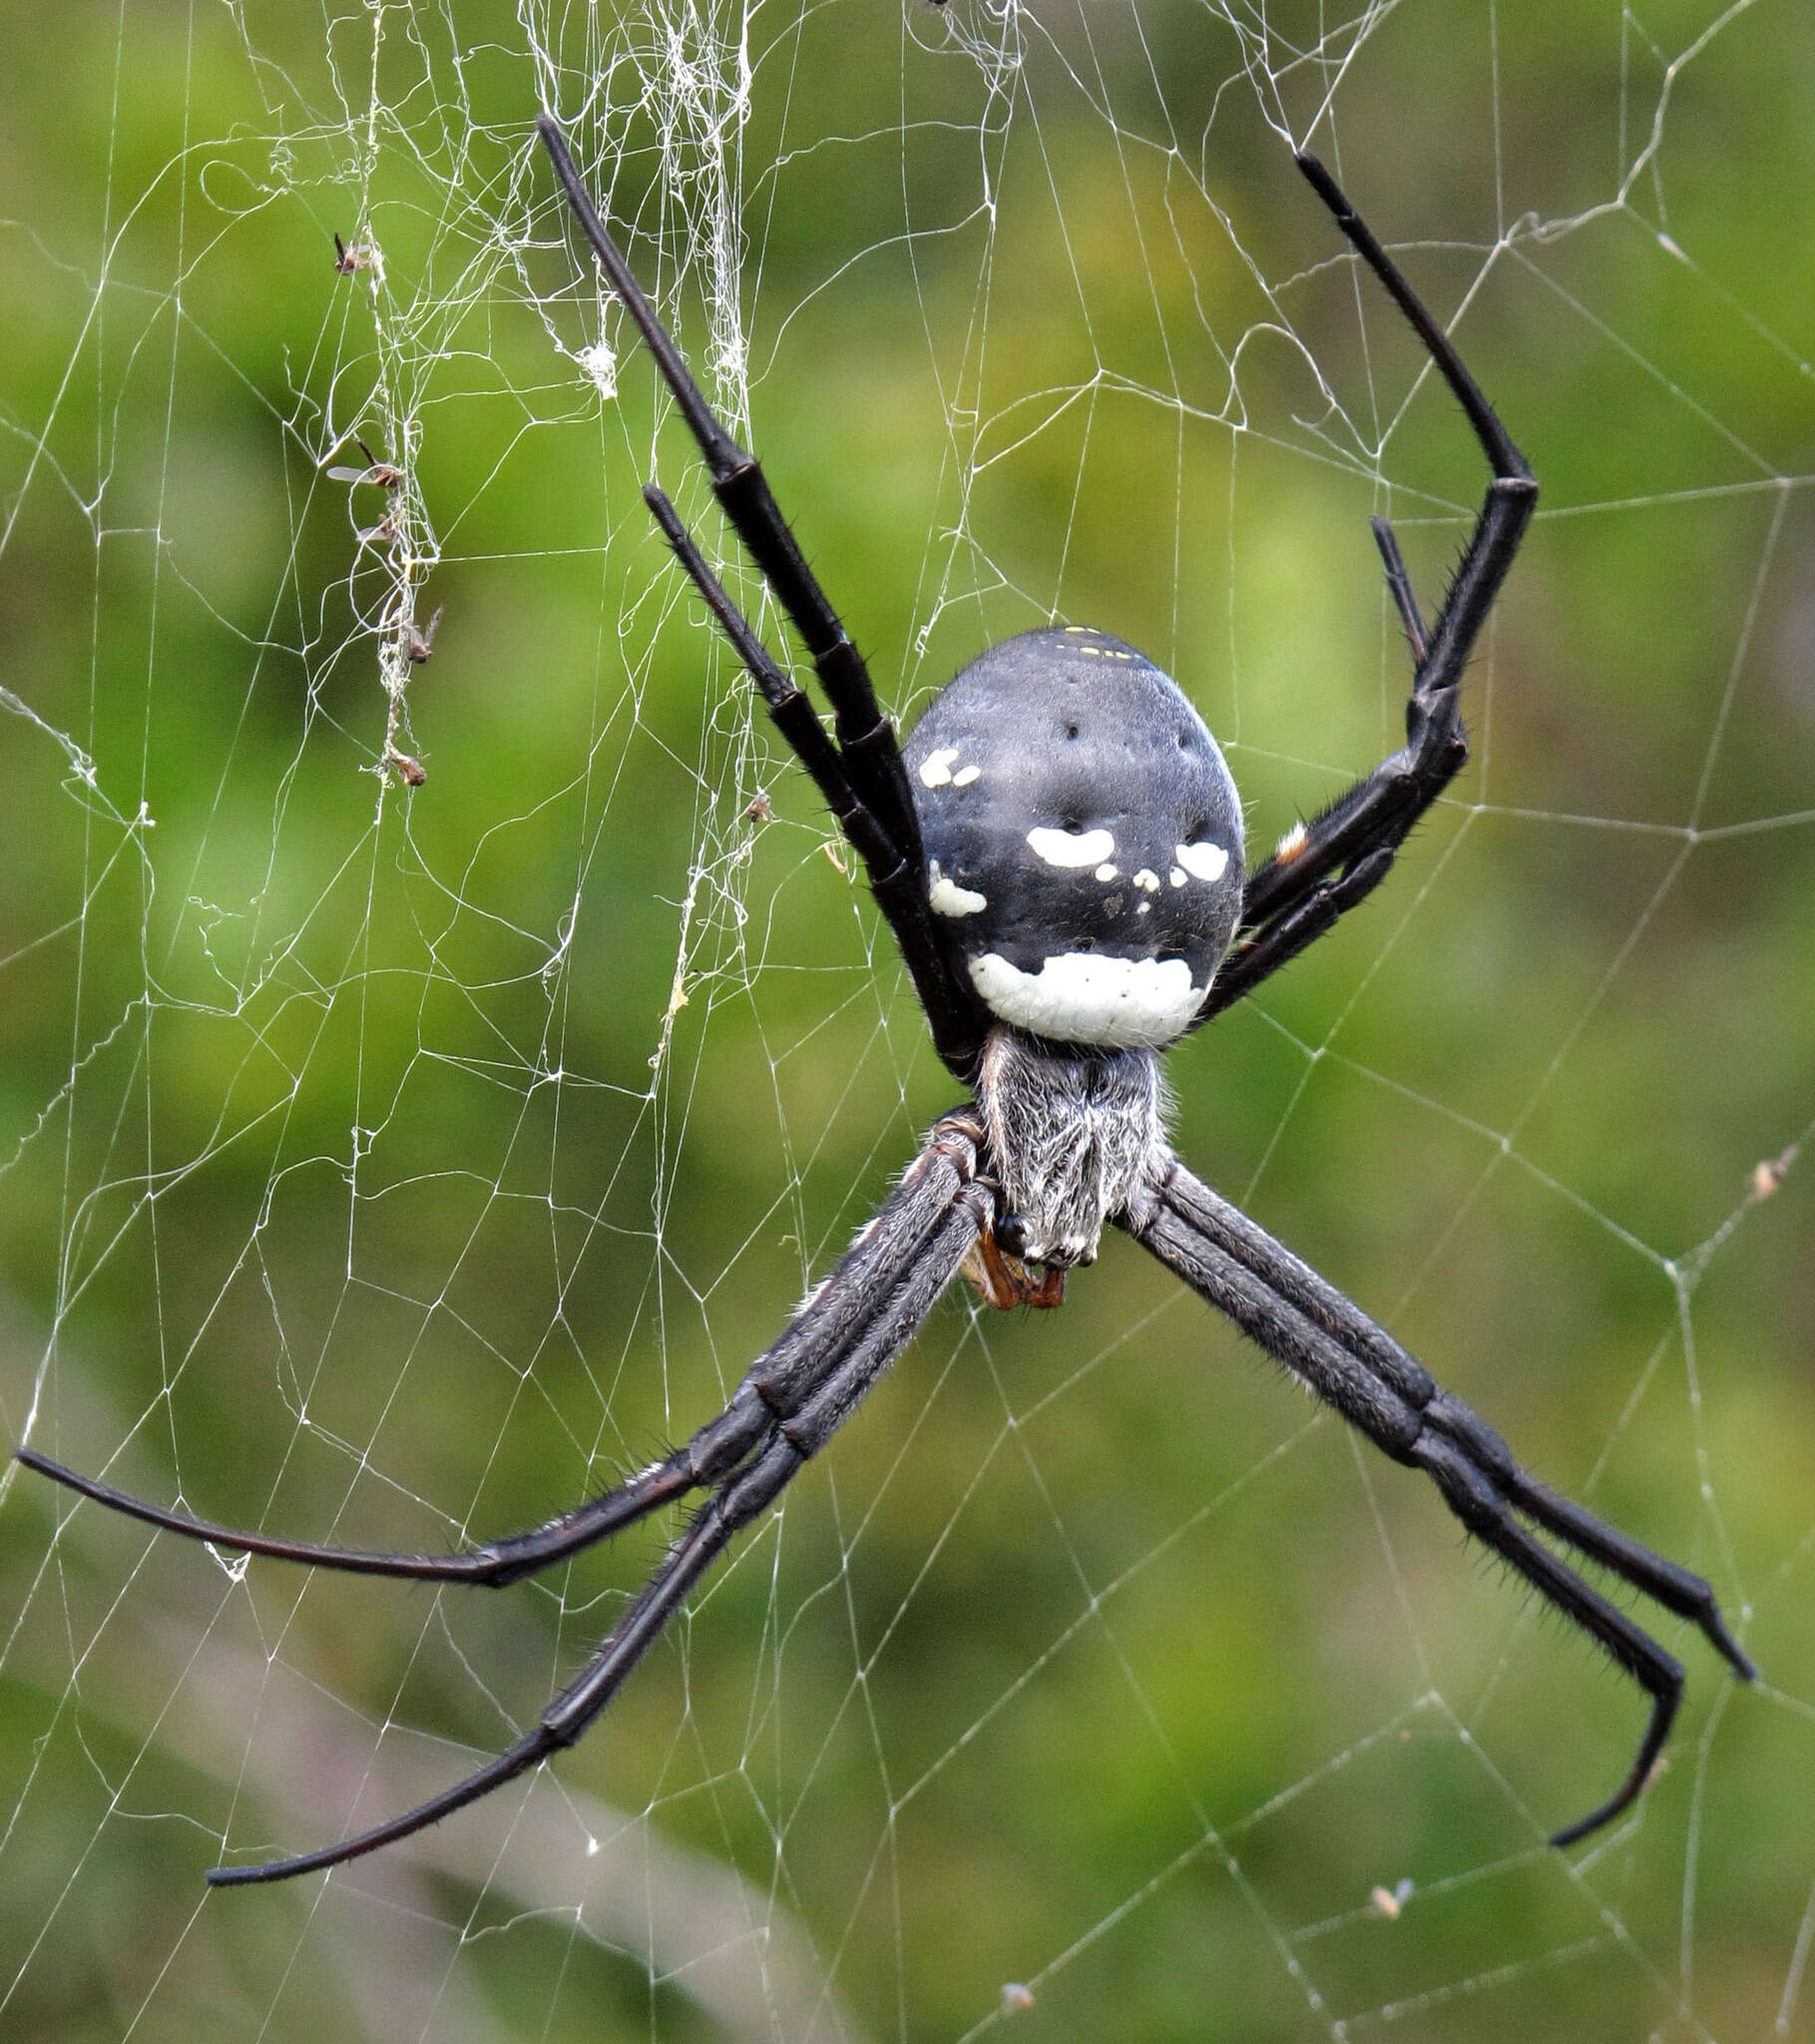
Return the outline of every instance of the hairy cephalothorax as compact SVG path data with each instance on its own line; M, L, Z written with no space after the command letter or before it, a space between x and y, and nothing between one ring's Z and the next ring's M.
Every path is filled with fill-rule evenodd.
M1512 562L1537 494L1531 472L1445 335L1315 158L1298 166L1418 337L1468 419L1493 473L1471 540L1428 633L1387 521L1373 527L1415 667L1405 746L1244 874L1238 797L1220 751L1176 684L1120 638L1076 625L1023 634L985 652L939 694L902 749L860 659L750 457L714 415L594 209L557 127L544 115L539 129L583 233L650 351L707 465L720 507L802 641L834 715L831 733L724 593L665 494L649 485L650 509L859 857L906 965L942 1061L973 1097L939 1122L876 1216L714 1417L672 1454L538 1530L451 1555L359 1553L231 1530L145 1502L21 1448L20 1460L118 1511L223 1547L370 1575L501 1586L558 1563L691 1491L705 1498L605 1642L516 1745L451 1788L375 1828L298 1857L214 1870L218 1884L276 1879L355 1858L450 1814L581 1737L734 1534L768 1509L898 1355L961 1268L971 1270L991 1304L1058 1304L1067 1269L1093 1261L1106 1222L1124 1230L1394 1461L1426 1472L1457 1519L1647 1691L1652 1709L1634 1764L1611 1798L1553 1837L1562 1846L1618 1815L1640 1792L1673 1723L1684 1680L1676 1661L1558 1553L1572 1549L1698 1629L1741 1678L1753 1672L1704 1581L1647 1550L1525 1473L1502 1440L1358 1307L1185 1169L1166 1145L1158 1054L1286 964L1382 880L1409 830L1454 776L1468 751L1458 700L1467 660Z
M1136 1184L1164 1152L1165 1097L1156 1053L1151 1050L1102 1050L1046 1042L1000 1026L986 1040L974 1092L999 1190L1001 1209L993 1231L1000 1246L1021 1263L1064 1270L1094 1263L1105 1226L1126 1210Z

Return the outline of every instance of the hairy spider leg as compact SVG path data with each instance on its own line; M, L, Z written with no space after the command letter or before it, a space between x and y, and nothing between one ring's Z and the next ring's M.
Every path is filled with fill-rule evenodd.
M701 1479L690 1475L680 1455L660 1463L535 1530L478 1547L441 1554L406 1554L299 1542L219 1523L147 1501L73 1469L31 1447L13 1451L19 1463L112 1510L158 1528L231 1552L242 1552L359 1575L505 1587L586 1549L694 1487Z
M1427 634L1393 528L1386 518L1377 516L1370 520L1370 527L1383 561L1389 591L1400 614L1415 670L1423 664L1427 656Z
M680 407L706 464L716 499L806 646L834 714L837 737L857 790L914 866L921 862L918 822L893 726L879 707L867 668L813 575L753 456L738 445L709 405L593 206L557 123L546 112L538 117L538 129L576 218Z
M1407 833L1454 778L1469 755L1458 687L1476 640L1507 576L1536 503L1538 483L1449 339L1316 157L1300 152L1297 166L1414 330L1467 416L1493 472L1478 518L1435 624L1427 635L1389 522L1380 517L1371 522L1391 592L1405 626L1415 665L1405 746L1306 824L1290 832L1277 851L1247 877L1238 934L1192 1025L1198 1026L1237 1001L1313 942L1382 881Z
M1710 1585L1615 1530L1522 1471L1503 1439L1343 1294L1167 1155L1141 1187L1120 1224L1159 1261L1395 1461L1424 1470L1456 1517L1567 1618L1593 1637L1652 1698L1651 1716L1630 1773L1609 1800L1553 1835L1552 1844L1565 1847L1620 1815L1639 1794L1665 1742L1680 1702L1684 1678L1680 1665L1626 1615L1559 1559L1520 1523L1519 1513L1698 1629L1742 1679L1753 1680L1756 1670L1724 1623Z
M903 1269L922 1253L964 1187L976 1181L993 1200L993 1184L976 1178L983 1131L973 1117L961 1111L942 1118L892 1194L840 1263L752 1367L723 1411L665 1459L533 1531L446 1554L407 1554L294 1541L206 1519L144 1500L67 1466L27 1445L13 1451L16 1461L107 1508L183 1537L226 1549L360 1575L504 1588L583 1551L690 1491L720 1482L753 1453L771 1426L794 1417L886 1307Z
M587 1667L544 1711L536 1728L501 1756L434 1798L353 1838L292 1858L210 1871L212 1885L281 1880L365 1855L471 1803L583 1735L733 1535L771 1506L799 1468L833 1436L917 1331L994 1217L996 1189L977 1172L982 1131L962 1110L943 1118L889 1199L746 1376L723 1411L667 1459L539 1530L479 1548L442 1556L388 1554L291 1542L224 1527L141 1501L24 1448L16 1459L103 1505L178 1534L227 1548L353 1573L502 1586L572 1555L692 1489L709 1490L706 1501Z

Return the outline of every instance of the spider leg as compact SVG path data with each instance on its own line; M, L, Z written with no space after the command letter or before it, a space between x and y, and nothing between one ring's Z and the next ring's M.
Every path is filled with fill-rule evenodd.
M1390 520L1376 516L1369 523L1385 567L1388 587L1400 614L1416 670L1427 658L1428 638Z
M850 782L847 758L827 736L808 699L781 670L746 619L727 596L666 494L651 483L644 497L676 556L750 674L776 727L813 779L863 863L873 896L895 935L927 1019L937 1053L952 1072L967 1077L981 1054L989 1018L971 992L956 979L935 928L919 851L910 858Z
M180 1536L219 1547L353 1574L503 1588L575 1555L692 1491L719 1484L754 1453L775 1423L793 1421L872 1323L885 1316L901 1274L923 1251L977 1177L980 1128L962 1110L942 1119L889 1198L832 1274L801 1306L775 1343L752 1366L724 1409L672 1454L536 1530L445 1554L406 1554L313 1544L231 1527L141 1499L24 1446L13 1451L19 1463L112 1510ZM990 1199L988 1182L981 1182L978 1196Z
M296 1857L210 1872L212 1885L279 1880L356 1858L438 1821L578 1740L611 1700L692 1589L737 1533L768 1509L804 1463L831 1439L917 1331L995 1214L996 1194L977 1170L981 1129L963 1112L943 1118L889 1200L744 1379L723 1412L665 1462L544 1531L484 1552L513 1558L519 1575L588 1544L668 1499L699 1487L709 1494L623 1617L576 1678L549 1703L534 1729L496 1759L433 1798L359 1835ZM439 1579L508 1580L467 1570L468 1557L379 1556L274 1543L186 1520L76 1478L75 1488L172 1530L320 1565ZM64 1481L69 1474L26 1450L21 1458Z
M866 868L872 891L902 950L942 1062L968 1084L990 1022L986 1009L948 964L928 900L919 825L893 725L880 709L866 667L808 567L754 459L735 442L710 407L594 208L557 125L545 113L537 127L581 228L678 403L708 468L715 497L805 644L834 714L836 745L828 744L812 708L786 678L718 584L665 494L651 485L645 499L685 570L761 691L776 725L826 796Z
M1191 1026L1196 1027L1247 994L1319 936L1379 883L1411 828L1447 787L1469 756L1459 705L1459 685L1477 638L1507 576L1536 503L1539 484L1449 339L1318 160L1301 152L1297 164L1355 250L1408 320L1468 418L1493 474L1466 548L1432 629L1424 629L1391 526L1376 518L1372 528L1413 654L1414 675L1405 746L1308 823L1290 831L1273 855L1247 876L1237 936Z
M212 1886L243 1885L287 1879L357 1858L414 1833L478 1799L573 1742L608 1702L699 1578L740 1527L772 1503L803 1459L779 1436L747 1471L726 1481L702 1509L577 1681L550 1703L533 1731L493 1761L433 1798L354 1837L293 1857L242 1866L211 1868L207 1878Z
M834 713L839 746L849 764L853 784L916 870L921 863L918 825L905 768L892 725L880 708L866 667L807 564L756 462L734 439L710 407L592 204L557 123L545 112L537 118L538 131L581 228L676 400L707 465L715 498L805 644Z
M1620 1814L1640 1792L1674 1720L1684 1683L1680 1666L1625 1614L1556 1556L1520 1521L1530 1520L1699 1630L1742 1679L1752 1680L1756 1670L1725 1625L1708 1582L1642 1547L1522 1471L1504 1441L1356 1305L1166 1154L1146 1178L1121 1223L1141 1245L1394 1460L1426 1471L1457 1518L1569 1620L1595 1639L1651 1697L1651 1715L1633 1767L1615 1794L1590 1814L1557 1832L1551 1842L1566 1846Z
M659 1463L540 1528L479 1547L440 1555L393 1553L312 1544L230 1527L148 1501L72 1469L29 1447L20 1447L14 1453L21 1464L110 1509L161 1529L232 1552L249 1553L352 1574L504 1587L589 1547L696 1485L681 1455Z

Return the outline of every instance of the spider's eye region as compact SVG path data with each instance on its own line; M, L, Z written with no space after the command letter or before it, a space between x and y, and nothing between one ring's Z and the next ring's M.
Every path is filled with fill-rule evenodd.
M1108 634L1072 627L1028 633L992 648L948 685L919 720L904 749L926 852L930 902L955 961L992 1012L1029 1033L1057 1041L1128 1048L1162 1046L1183 1033L1235 929L1243 875L1239 799L1219 749L1186 697L1143 656Z

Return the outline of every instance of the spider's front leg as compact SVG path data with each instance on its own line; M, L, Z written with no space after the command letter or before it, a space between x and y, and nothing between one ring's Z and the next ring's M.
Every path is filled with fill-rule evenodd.
M20 1462L105 1506L175 1533L226 1548L366 1575L503 1586L583 1551L661 1506L697 1491L706 1498L607 1639L516 1745L439 1795L366 1831L296 1857L212 1871L215 1886L274 1881L346 1862L394 1842L464 1807L578 1740L610 1702L692 1590L737 1534L773 1506L791 1479L845 1422L920 1326L997 1211L994 1189L978 1172L979 1126L962 1111L942 1119L883 1207L736 1389L725 1409L666 1458L541 1529L478 1548L435 1557L322 1547L235 1530L142 1501L21 1447Z
M1120 1224L1168 1269L1395 1461L1426 1472L1455 1516L1568 1620L1595 1640L1651 1698L1651 1715L1630 1772L1610 1799L1552 1836L1554 1846L1569 1845L1622 1813L1640 1794L1666 1742L1680 1702L1684 1672L1672 1656L1541 1540L1534 1526L1697 1628L1742 1680L1753 1680L1754 1667L1724 1622L1710 1585L1567 1500L1522 1469L1501 1437L1342 1293L1193 1176L1167 1152L1137 1186Z

